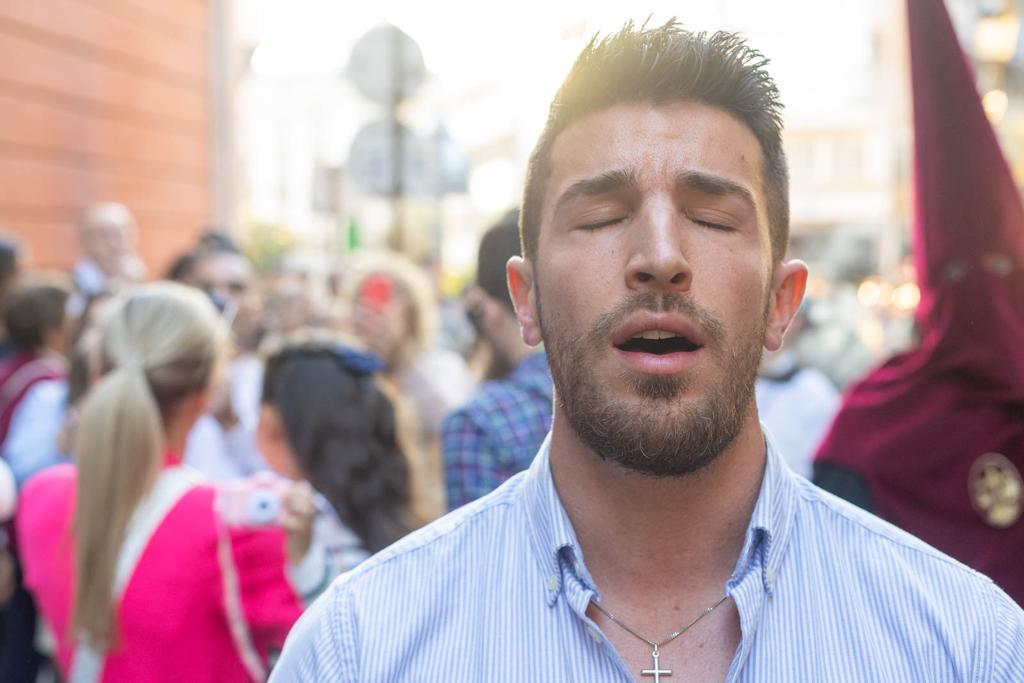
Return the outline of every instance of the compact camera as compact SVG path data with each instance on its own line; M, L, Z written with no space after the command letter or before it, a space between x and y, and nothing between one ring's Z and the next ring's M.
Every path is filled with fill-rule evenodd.
M219 516L223 523L230 527L245 527L275 525L283 524L285 516L285 501L293 485L291 481L267 472L262 472L245 479L231 481L218 485L217 498L217 508Z

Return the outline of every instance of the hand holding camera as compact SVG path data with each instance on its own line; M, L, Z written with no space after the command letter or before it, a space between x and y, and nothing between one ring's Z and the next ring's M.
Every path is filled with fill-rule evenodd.
M293 564L298 564L308 551L311 544L313 522L316 515L313 488L306 481L294 482L268 472L261 472L246 479L228 482L219 487L217 498L217 507L220 518L227 527L239 528L269 526L281 526L288 533L287 550L289 561Z
M290 563L295 566L300 563L309 551L312 541L312 530L317 511L314 500L314 491L308 482L302 481L293 485L285 499L283 525L288 532L287 553Z

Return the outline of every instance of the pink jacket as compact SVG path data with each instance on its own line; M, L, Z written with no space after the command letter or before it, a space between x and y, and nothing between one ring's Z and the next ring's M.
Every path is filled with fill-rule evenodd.
M125 589L117 611L120 647L107 655L101 680L111 682L187 681L191 683L247 681L263 677L268 655L279 649L303 607L287 579L284 531L271 527L226 529L220 525L214 511L215 490L207 485L196 485L179 500L156 529ZM70 465L58 465L31 478L22 491L16 522L26 587L34 594L39 612L57 639L57 663L66 675L77 645L69 632L74 586L72 531L76 497L76 469Z

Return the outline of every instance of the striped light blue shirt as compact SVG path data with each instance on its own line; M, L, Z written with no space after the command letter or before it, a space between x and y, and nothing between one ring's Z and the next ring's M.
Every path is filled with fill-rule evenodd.
M383 551L336 581L300 621L293 631L270 681L438 681L593 682L634 680L606 638L585 613L590 598L597 597L571 525L551 480L547 440L530 469L511 479L494 493L454 512ZM766 470L739 561L725 588L739 610L742 638L728 674L728 681L929 682L1024 682L1024 612L990 580L892 526L824 492L790 472L769 443Z

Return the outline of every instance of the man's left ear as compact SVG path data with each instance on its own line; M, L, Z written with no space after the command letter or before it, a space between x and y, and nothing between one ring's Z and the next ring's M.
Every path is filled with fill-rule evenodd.
M539 345L542 340L536 306L536 292L532 270L532 263L520 256L513 256L507 261L506 270L509 288L524 343L532 347Z
M767 322L764 345L767 350L776 351L782 347L785 333L798 310L804 295L808 274L807 265L798 260L790 260L782 263L776 268L772 283L771 302Z

